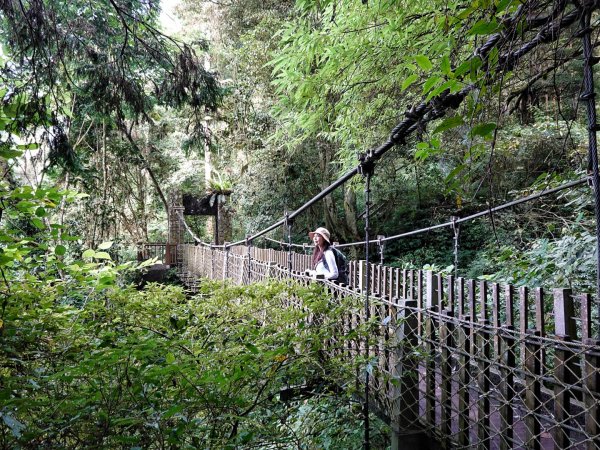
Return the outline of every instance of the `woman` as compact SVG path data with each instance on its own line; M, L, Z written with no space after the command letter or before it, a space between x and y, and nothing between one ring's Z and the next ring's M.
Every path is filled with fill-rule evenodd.
M330 234L328 230L322 227L318 227L314 232L310 232L309 236L312 240L315 246L312 259L314 271L310 271L312 275L317 275L322 274L328 280L334 280L338 278L338 269L334 253L330 248Z

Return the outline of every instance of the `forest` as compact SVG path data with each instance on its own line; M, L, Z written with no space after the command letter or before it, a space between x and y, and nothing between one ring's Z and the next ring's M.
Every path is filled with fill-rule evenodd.
M402 120L417 118L409 133L375 162L367 206L364 177L354 177L294 219L292 236L281 226L253 245L280 249L276 241L310 244L308 232L324 225L339 244L364 241L367 216L370 238L400 235L481 212L489 212L454 229L440 228L387 242L381 256L389 266L405 269L426 269L473 279L598 294L597 225L592 174L598 171L589 142L595 133L586 96L581 29L591 29L591 52L600 45L597 2L550 0L70 0L0 0L0 438L1 448L332 448L361 448L363 436L361 409L353 379L370 361L324 359L323 343L336 331L335 318L352 303L331 306L324 288L272 281L241 286L205 280L193 294L170 271L163 283L144 283L141 276L158 260L139 258L140 245L169 241L168 208L185 197L208 200L218 216L187 216L194 233L206 242L234 242L264 229L312 199L389 138ZM387 424L373 416L371 447L389 448ZM570 187L493 213L492 208L571 183ZM286 296L302 297L306 309L292 311L279 306ZM300 384L311 391L282 401L282 391ZM348 257L364 259L364 247L348 247ZM308 324L315 314L322 318L318 326Z

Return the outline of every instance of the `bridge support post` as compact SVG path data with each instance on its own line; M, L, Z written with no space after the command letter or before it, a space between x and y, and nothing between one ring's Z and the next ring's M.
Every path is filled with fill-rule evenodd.
M391 410L391 450L413 450L420 447L414 443L420 441L422 432L418 430L419 406L419 392L418 361L412 357L412 349L418 346L418 336L417 331L418 323L416 311L417 307L417 300L407 300L399 302L396 320L397 325L394 334L394 343L396 347L392 369Z
M224 280L228 278L229 276L229 259L230 247L229 247L227 242L225 242L223 256L224 259L223 264L223 270L222 279Z
M166 251L166 264L177 267L179 270L182 257L179 244L183 244L183 238L184 228L181 222L181 216L183 215L184 207L173 200L168 212L168 239Z
M360 293L365 292L363 291L369 287L366 284L366 275L367 263L365 260L361 260L359 261L358 262L358 288Z
M438 276L431 271L427 271L426 276L427 281L426 294L426 311L424 319L424 325L425 339L424 346L427 356L424 363L425 375L425 422L429 425L436 424L436 362L434 357L436 350L435 345L438 335L438 321L436 316L439 311L439 295Z

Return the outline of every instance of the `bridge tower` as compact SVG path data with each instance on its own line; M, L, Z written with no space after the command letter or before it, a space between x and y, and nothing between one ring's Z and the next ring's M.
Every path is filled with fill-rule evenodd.
M184 237L184 227L182 223L181 218L184 212L184 207L182 204L180 192L172 192L169 199L168 222L168 239L165 258L166 264L173 266L180 267L182 257L181 252L179 249L179 244L183 243Z

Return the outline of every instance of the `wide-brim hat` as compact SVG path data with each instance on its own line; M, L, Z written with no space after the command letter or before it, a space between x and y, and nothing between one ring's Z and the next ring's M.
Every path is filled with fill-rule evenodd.
M328 243L332 243L330 241L330 233L327 229L323 227L319 227L314 231L309 233L310 240L311 239L313 239L314 235L317 234L321 235Z

